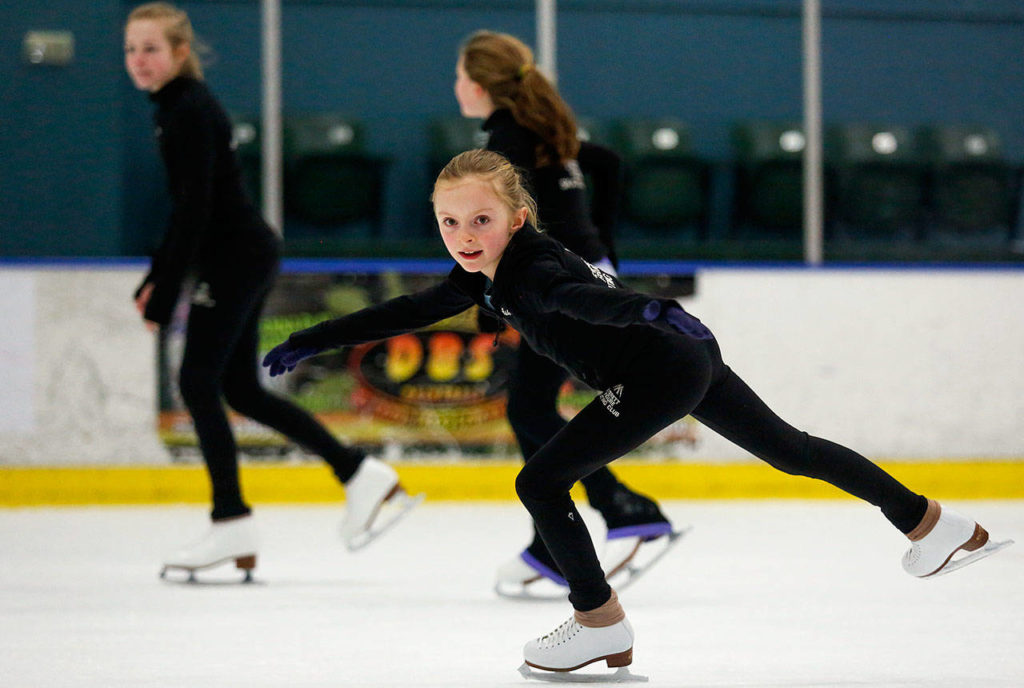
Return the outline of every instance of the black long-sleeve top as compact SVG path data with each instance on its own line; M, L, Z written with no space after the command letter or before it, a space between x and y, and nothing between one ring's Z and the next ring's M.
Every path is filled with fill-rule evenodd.
M514 234L498 265L493 283L484 275L455 266L445 280L433 286L297 332L288 337L291 345L324 349L370 342L410 332L460 313L475 304L493 313L519 331L533 349L551 359L597 390L617 382L633 360L650 352L653 340L675 336L666 325L647 323L642 313L654 298L625 288L619 281L583 260L555 240L527 225ZM663 307L679 305L673 300L658 300Z
M153 258L151 268L136 294L147 284L154 284L144 315L147 320L163 324L168 323L185 280L190 275L209 282L229 279L255 259L266 265L266 257L277 255L279 239L255 210L243 187L241 171L232 142L232 128L226 113L203 82L189 77L177 77L149 96L156 105L154 116L155 130L172 200L172 211L160 246Z
M540 136L517 122L510 110L502 108L492 113L481 126L489 135L487 149L502 154L523 171L538 205L538 214L544 230L587 261L596 262L606 257L615 262L612 235L618 209L621 160L612 150L582 141L578 159L565 165L554 163L538 167L537 148L543 144ZM588 207L584 173L589 174L594 186L593 207Z

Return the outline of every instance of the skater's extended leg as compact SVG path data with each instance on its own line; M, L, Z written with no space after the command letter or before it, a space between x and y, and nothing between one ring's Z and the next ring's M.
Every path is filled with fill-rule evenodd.
M781 419L727 366L723 367L692 415L713 430L783 472L823 480L880 508L888 520L903 533L908 533L920 523L927 506L926 498L911 491L879 467L861 455L843 446L798 430Z
M323 426L308 413L290 401L268 391L260 384L258 373L258 337L259 307L251 313L227 366L224 379L224 393L227 403L238 412L281 433L307 450L320 456L328 463L340 481L346 483L351 479L360 463L365 457L365 453L359 449L343 445Z

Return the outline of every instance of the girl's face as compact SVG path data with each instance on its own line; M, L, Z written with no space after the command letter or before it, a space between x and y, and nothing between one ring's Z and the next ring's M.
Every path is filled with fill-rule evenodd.
M456 66L456 78L454 86L455 95L460 107L461 114L468 118L487 118L494 111L494 105L487 91L479 84L471 79L464 68L464 59L460 57Z
M159 91L163 86L179 74L191 48L186 44L181 44L174 50L166 36L164 22L156 19L137 19L130 22L125 29L125 67L137 89L153 92Z
M489 182L477 177L468 177L456 182L439 186L434 193L434 211L442 238L449 253L462 268L469 272L481 272L493 280L498 263L513 233L524 225L528 212L525 207L513 212L502 202Z

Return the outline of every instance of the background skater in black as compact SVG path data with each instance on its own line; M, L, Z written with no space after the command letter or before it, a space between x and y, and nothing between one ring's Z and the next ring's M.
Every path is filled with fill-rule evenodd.
M342 533L350 545L364 539L377 506L399 486L397 476L391 467L341 444L306 412L263 389L258 378L258 318L279 266L279 238L255 211L242 186L239 167L232 148L229 119L202 80L200 64L192 50L193 34L187 14L166 3L151 3L137 7L127 18L125 29L125 66L137 89L148 91L156 106L155 125L173 204L171 219L150 271L136 293L136 306L151 329L167 324L185 284L195 279L180 375L180 390L193 420L212 487L212 528L203 538L165 559L165 568L193 570L231 560L247 571L255 566L257 545L249 507L243 499L239 485L236 446L223 405L224 400L237 411L275 429L323 457L346 488L348 505Z
M989 542L988 533L972 520L912 492L864 457L847 448L797 430L775 415L724 362L711 330L675 303L631 291L535 229L535 206L509 162L488 151L469 151L454 158L436 180L433 201L442 239L457 264L439 285L294 333L264 357L272 375L290 370L303 358L327 347L355 344L407 332L455 314L475 304L493 311L517 329L533 347L603 392L528 460L516 479L516 490L569 584L574 616L550 633L526 644L523 655L528 666L566 672L602 659L610 666L627 666L632 660L633 632L615 593L605 580L589 533L569 495L572 484L636 447L667 424L688 414L783 472L821 479L880 508L884 516L913 542L902 563L907 573L922 577L953 570L1006 546ZM956 561L951 558L962 549L969 553Z
M610 274L615 274L612 234L620 195L620 160L612 150L578 140L575 117L552 83L534 65L532 52L522 41L508 34L478 30L463 43L456 67L455 93L463 116L484 119L483 128L488 134L487 150L498 152L519 168L536 202L544 231L581 257ZM589 503L600 512L608 531L601 559L605 573L628 572L627 564L644 546L660 552L674 538L672 527L653 500L626 487L605 467L582 479ZM516 364L509 379L507 417L526 461L567 423L558 410L558 394L570 374L522 340L518 348ZM529 584L543 576L565 586L565 582L537 532L527 549L498 568L496 589L503 594L530 594ZM588 203L584 171L593 183L593 208ZM481 317L481 328L486 330L490 318Z

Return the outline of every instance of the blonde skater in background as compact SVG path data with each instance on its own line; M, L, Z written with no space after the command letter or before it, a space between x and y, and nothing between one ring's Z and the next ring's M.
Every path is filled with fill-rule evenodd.
M181 394L191 415L212 487L211 527L203 537L164 559L164 572L176 569L189 572L232 561L249 576L260 550L250 508L242 497L238 475L237 448L223 404L280 432L304 448L323 457L346 490L347 505L341 529L344 540L353 549L365 544L388 524L377 519L381 505L390 500L400 514L410 506L393 468L353 447L344 446L304 410L262 388L258 376L258 324L261 308L279 270L280 240L254 208L242 185L240 168L232 147L232 128L226 114L204 82L201 66L193 50L193 29L186 13L165 2L143 4L129 13L124 30L125 67L135 86L148 94L155 106L154 125L173 207L163 240L135 297L136 308L152 331L169 323L178 299L193 283L183 358L179 378Z

